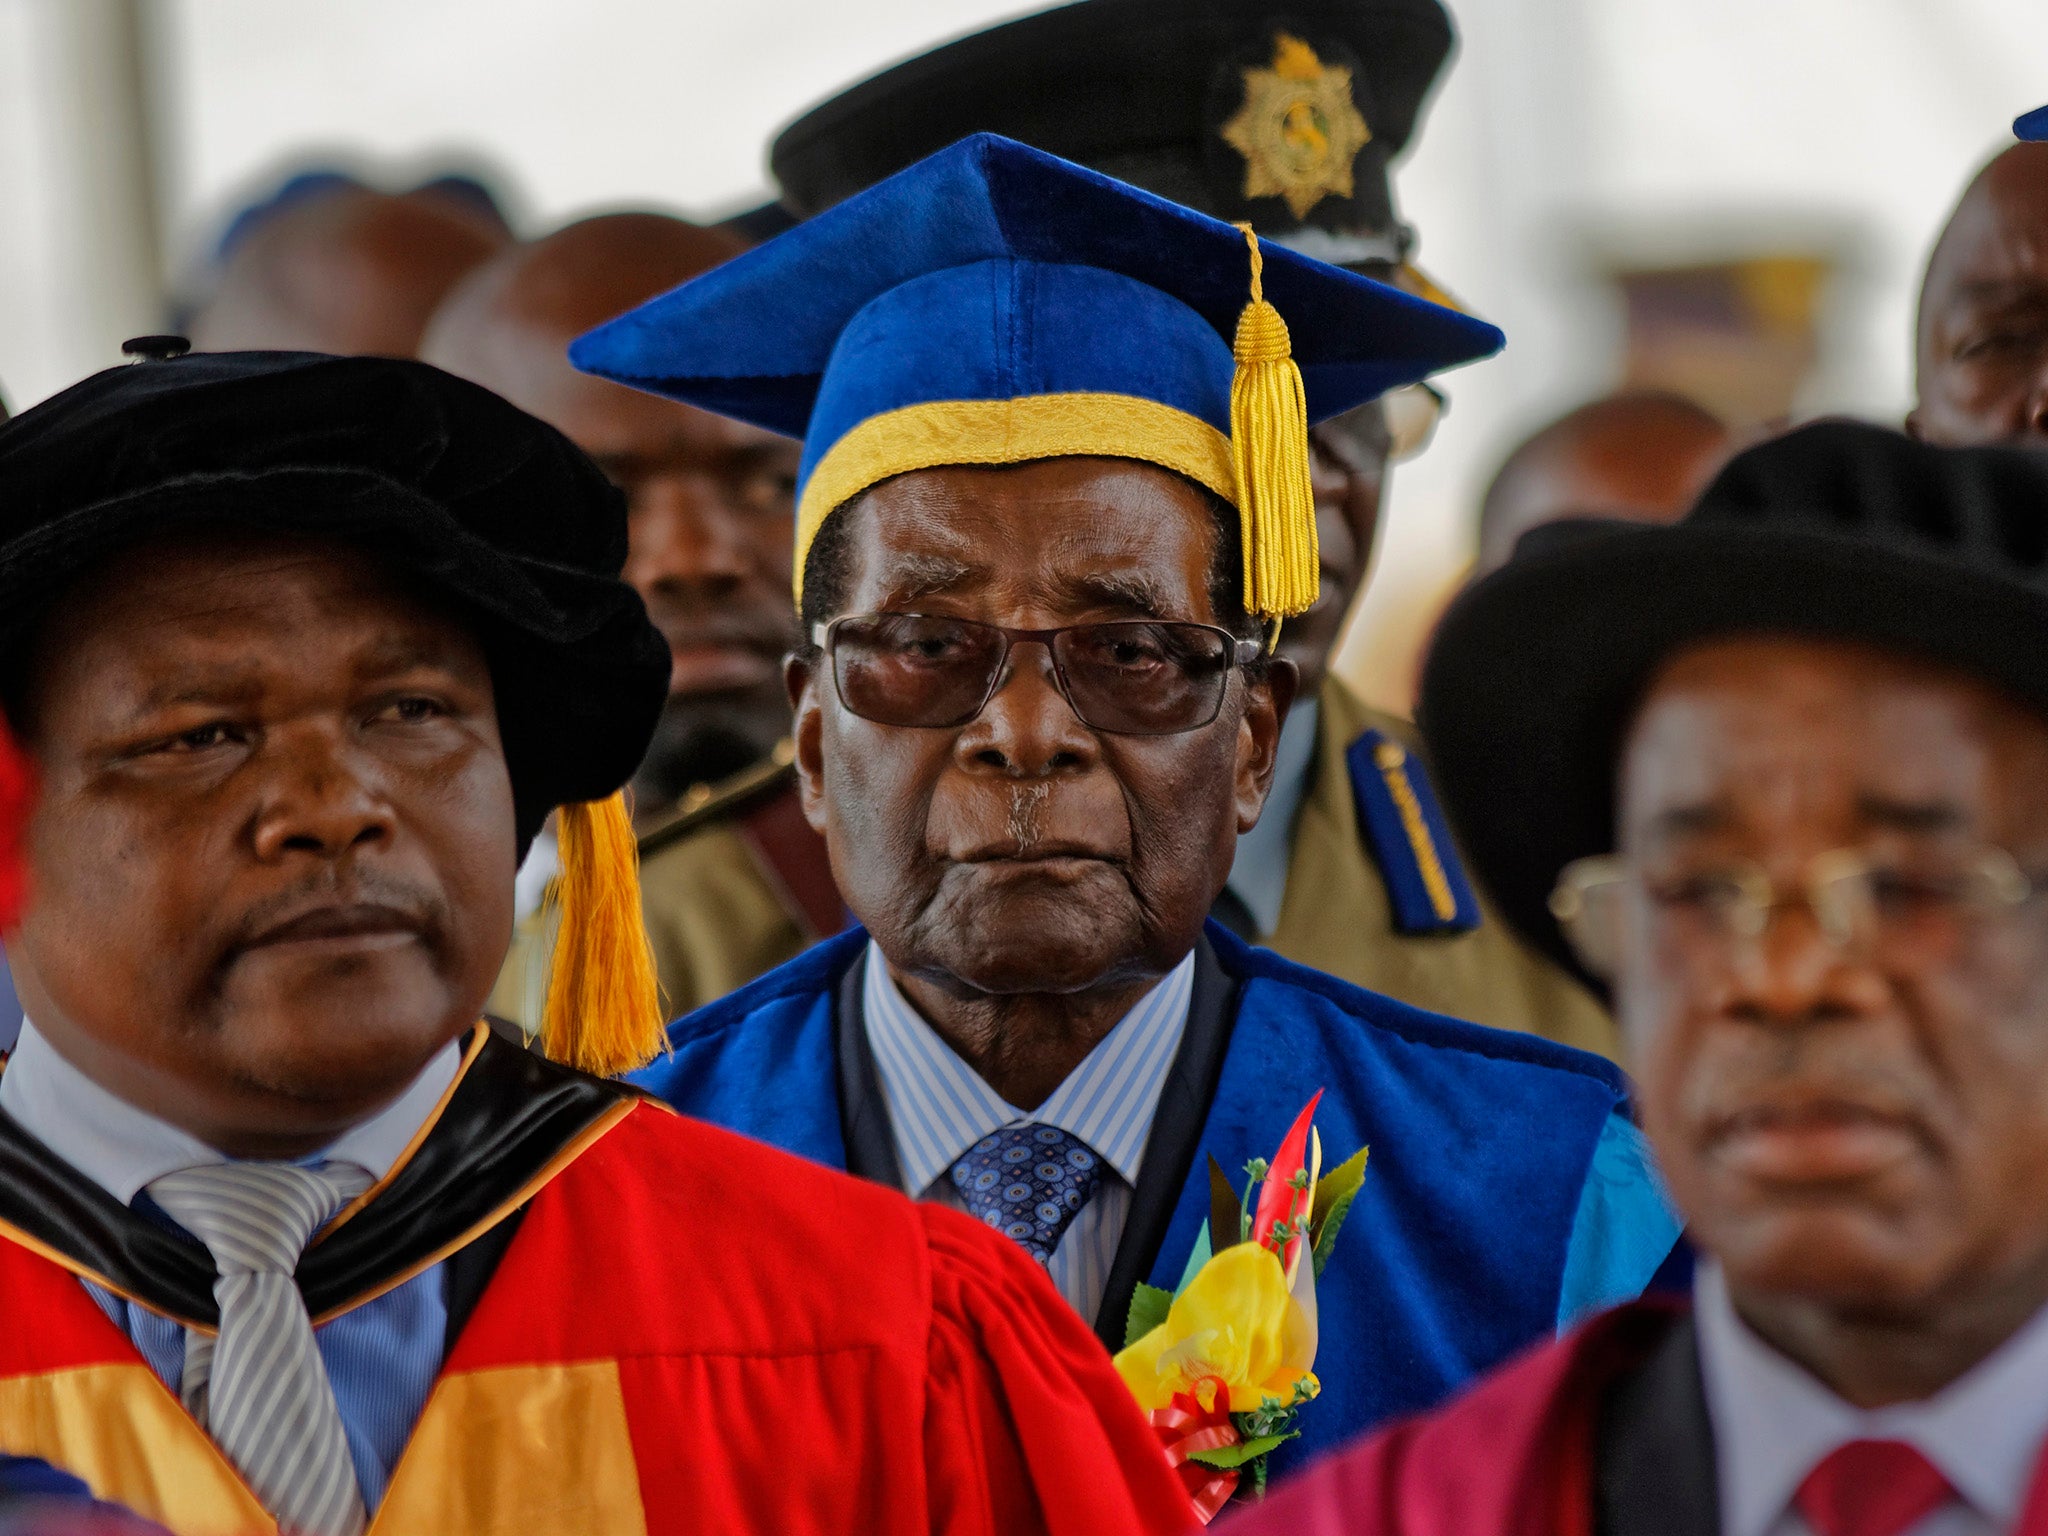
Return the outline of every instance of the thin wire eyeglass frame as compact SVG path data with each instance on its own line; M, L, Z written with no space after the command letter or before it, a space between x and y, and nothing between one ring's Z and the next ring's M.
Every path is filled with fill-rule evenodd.
M1220 626L1192 621L1164 620L1115 620L1038 629L1017 628L950 616L889 611L841 617L812 625L811 640L826 656L840 701L853 715L910 729L951 729L966 725L982 714L1007 678L1011 652L1020 644L1042 644L1051 660L1055 685L1078 720L1089 729L1117 735L1179 735L1204 728L1217 718L1228 691L1228 672L1242 670L1267 656L1266 641L1242 639ZM1078 702L1056 643L1062 634L1123 628L1158 630L1163 628L1204 631L1227 645L1227 666L1218 671L1222 681L1206 714L1198 720L1157 731L1135 731L1094 723ZM952 718L912 724L863 713L849 698L838 665L837 640L843 626L875 619L915 619L940 621L1003 635L1005 644L993 663L982 695L971 710Z

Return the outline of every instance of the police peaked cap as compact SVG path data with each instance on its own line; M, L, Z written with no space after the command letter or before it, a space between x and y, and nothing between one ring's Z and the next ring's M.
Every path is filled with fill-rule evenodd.
M1372 244L1352 251L1310 239L1301 248L1335 262L1402 260L1406 253L1387 178L1388 166L1405 148L1454 40L1452 25L1439 0L1082 0L973 34L891 68L811 110L780 133L771 150L771 168L789 208L809 217L971 133L990 132L1023 142L1228 221L1248 221L1276 240L1293 244L1301 230ZM1282 72L1306 83L1305 158L1293 162L1313 203L1300 213L1251 171L1244 143L1265 144L1283 158L1284 101L1253 90L1280 58L1283 38L1295 45ZM1318 133L1330 163L1315 164Z

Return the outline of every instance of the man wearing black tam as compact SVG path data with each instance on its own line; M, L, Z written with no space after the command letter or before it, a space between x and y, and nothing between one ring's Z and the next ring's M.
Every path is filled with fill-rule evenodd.
M1496 1374L1456 1404L1324 1463L1244 1524L1246 1533L1609 1536L2039 1536L2048 1530L2048 908L2048 557L2040 535L2048 462L2030 449L1936 449L1876 427L1826 422L1735 458L1685 522L1669 527L1564 522L1528 535L1510 563L1469 590L1448 614L1425 671L1422 705L1451 807L1479 869L1525 936L1611 987L1645 1126L1702 1258L1692 1307L1631 1303Z
M415 362L270 353L170 357L95 376L0 429L0 692L41 785L25 838L32 896L5 936L29 1019L0 1083L0 1457L34 1457L178 1533L440 1533L855 1530L1169 1531L1187 1518L1186 1501L1092 1337L1006 1239L669 1112L604 1076L654 1055L661 1031L618 791L639 762L667 690L667 649L620 573L626 523L622 498L565 438L485 391ZM510 936L513 869L550 811L562 828L562 935L538 1051L478 1021Z

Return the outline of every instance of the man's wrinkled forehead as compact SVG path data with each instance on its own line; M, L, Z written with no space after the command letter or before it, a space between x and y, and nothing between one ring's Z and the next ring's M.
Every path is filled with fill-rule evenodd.
M2031 788L2048 793L2048 721L1966 674L1868 645L1787 635L1709 641L1677 653L1654 674L1623 742L1620 783L1620 833L1632 845L1719 833L1800 834L1826 840L1873 832L2004 831Z
M899 605L939 596L967 599L998 593L1026 595L1056 608L1127 610L1134 615L1186 617L1189 602L1206 588L1175 555L1193 553L1195 575L1205 575L1217 538L1212 515L1198 497L1142 496L1133 506L1130 485L1165 473L1134 465L1114 471L1126 495L1096 495L1084 484L1034 496L1028 511L1034 534L1026 546L993 535L980 491L989 486L984 471L944 469L921 471L875 487L847 512L865 523L859 589L873 601Z

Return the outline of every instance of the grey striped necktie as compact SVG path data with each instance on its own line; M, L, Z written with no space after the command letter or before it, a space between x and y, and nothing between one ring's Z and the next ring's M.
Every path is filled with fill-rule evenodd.
M170 1216L205 1244L214 1258L220 1322L217 1340L188 1331L182 1396L284 1531L309 1536L357 1536L367 1521L338 1407L294 1273L309 1241L339 1209L373 1183L368 1172L340 1163L311 1168L279 1163L241 1162L192 1168L154 1180L147 1190Z

